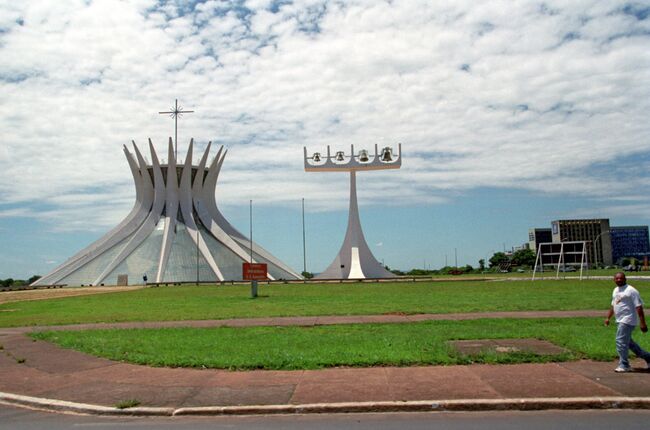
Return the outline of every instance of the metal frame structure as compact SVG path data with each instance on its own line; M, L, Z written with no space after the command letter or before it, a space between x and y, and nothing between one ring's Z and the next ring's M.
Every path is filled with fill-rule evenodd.
M234 228L225 218L217 207L215 192L218 177L227 152L222 145L208 167L209 142L197 166L192 164L193 140L190 140L187 156L182 166L177 164L174 144L170 137L168 148L168 164L161 164L151 140L149 142L152 163L148 164L135 143L132 154L125 145L124 150L135 183L136 201L133 208L123 221L101 238L73 256L60 266L31 285L48 285L64 283L76 272L81 270L85 279L80 284L94 285L111 284L117 273L127 266L132 274L137 274L142 255L138 256L147 239L149 268L155 267L155 282L189 281L186 279L173 279L176 275L168 268L173 247L177 249L176 255L187 262L195 250L197 283L200 258L208 278L219 281L242 279L241 263L249 261L267 263L269 267L268 279L303 279L300 275L260 246L255 244ZM159 236L162 231L160 242L149 240L156 231ZM225 260L228 266L228 274L224 274ZM143 268L137 279L145 273ZM187 269L183 276L188 278Z
M535 263L533 270L532 280L535 280L535 276L537 272L537 268L540 267L542 273L544 265L551 266L556 266L556 279L559 279L560 267L566 267L567 264L574 266L578 263L580 267L579 275L580 273L580 281L583 277L583 270L588 263L586 248L587 248L587 241L568 241L564 242L554 242L540 243L538 247ZM580 263L566 262L565 254L566 256L565 245L574 245L577 244L582 244L582 251L579 252L580 256ZM544 263L544 257L543 246L557 246L560 245L560 252L550 252L545 255L558 255L558 260L548 263ZM574 251L568 251L575 255L578 253Z
M378 278L391 278L396 276L387 270L379 263L370 250L364 237L360 221L357 199L356 182L356 171L395 169L401 168L401 144L398 144L398 153L396 157L392 152L392 148L386 146L380 153L376 144L373 156L366 150L361 150L357 155L352 144L350 155L345 155L343 151L337 151L333 156L328 145L326 155L315 153L309 158L306 147L304 147L304 167L306 172L350 172L350 194L348 224L345 238L338 254L326 270L315 277L315 279L355 279Z

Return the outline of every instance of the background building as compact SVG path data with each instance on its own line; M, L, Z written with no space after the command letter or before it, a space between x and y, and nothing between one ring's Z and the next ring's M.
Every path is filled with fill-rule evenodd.
M557 220L552 222L552 242L569 242L582 241L586 242L586 248L588 265L596 264L613 265L612 250L612 242L610 232L609 219L580 219L578 220Z
M633 257L642 260L646 257L650 256L650 243L648 226L623 226L619 227L610 227L612 250L612 258L615 264L619 264L624 257Z
M529 228L529 235L528 248L536 252L540 243L547 243L552 242L552 237L551 228Z
M621 264L621 260L626 257L632 257L642 261L650 256L650 238L648 226L610 226L609 219L575 219L571 220L556 220L551 223L552 229L540 228L529 228L529 248L537 252L540 243L585 242L588 261L590 265L597 264L604 265Z

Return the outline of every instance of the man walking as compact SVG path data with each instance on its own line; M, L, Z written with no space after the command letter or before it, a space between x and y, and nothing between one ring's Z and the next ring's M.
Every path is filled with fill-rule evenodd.
M619 356L619 364L614 371L620 373L632 371L628 358L628 350L632 350L637 357L644 359L650 369L650 353L642 349L631 337L633 329L639 324L642 332L646 333L648 329L646 324L642 301L639 292L633 287L627 284L625 274L620 272L615 275L614 280L616 286L613 291L611 306L604 322L607 327L612 316L615 315L617 324L616 345L617 352Z

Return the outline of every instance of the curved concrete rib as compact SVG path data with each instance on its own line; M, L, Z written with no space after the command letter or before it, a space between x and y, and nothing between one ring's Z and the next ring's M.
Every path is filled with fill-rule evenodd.
M153 194L153 190L147 169L146 163L142 157L134 141L133 144L138 162L135 161L125 145L123 149L131 170L136 188L136 201L131 211L123 221L99 239L78 253L46 277L40 279L31 285L47 285L59 282L70 274L95 258L132 234L145 218L149 210Z
M93 285L98 285L129 255L144 241L153 230L159 221L165 202L165 188L160 165L154 148L150 139L149 144L152 160L152 165L154 177L154 201L148 216L136 232L118 254L93 283Z
M219 223L219 219L214 216L219 214L214 203L214 196L216 181L215 177L218 176L219 170L227 152L226 150L222 155L223 145L212 162L204 181L203 184L196 184L196 177L194 186L198 191L194 196L195 201L194 203L199 219L208 229L216 239L230 249L244 261L249 261L250 254L239 246L231 237L225 229Z
M242 234L227 221L218 208L216 201L215 191L218 179L227 152L226 150L221 158L217 155L213 161L205 181L202 196L207 204L209 216L213 221L236 245L231 248L233 250L238 248L243 251L237 254L246 261L250 261L250 239ZM293 271L293 270L255 242L253 242L253 251L268 261L298 278L302 277ZM269 279L274 279L269 273L268 275Z
M217 207L215 197L215 189L221 168L228 152L226 150L220 158L223 147L223 145L212 162L204 183L199 195L199 201L204 202L199 213L199 217L204 223L204 225L209 225L209 229L213 236L232 251L245 262L250 261L254 263L258 261L251 258L250 251L247 251L248 247L242 247L237 242L237 238L232 236L240 234L223 216ZM270 273L266 274L269 279L274 280Z
M81 258L98 248L104 243L111 238L113 234L122 229L136 214L140 206L142 192L141 179L138 177L139 173L138 166L128 150L125 144L123 150L132 173L136 189L136 201L130 212L119 224L93 243L68 259L67 261L52 271L52 273L47 277L56 277L59 272L66 267L71 265ZM42 277L40 281L44 281Z
M205 241L200 234L193 212L193 204L191 183L192 165L193 140L191 140L183 169L181 180L181 198L180 203L181 211L186 227L187 232L210 267L220 281L225 280L218 266L209 250Z
M162 282L172 244L176 233L176 227L178 211L178 196L179 192L178 187L177 169L173 142L170 137L168 147L168 155L165 209L164 230L156 277L156 282Z
M226 232L217 225L209 214L208 205L203 195L204 190L205 168L211 146L211 142L209 142L198 166L192 187L192 195L196 217L195 222L202 223L213 236L221 243L232 251L244 261L247 261L248 254L242 249L228 236ZM215 160L218 161L223 150L223 146L221 146L211 165L215 168ZM206 252L210 253L209 248Z
M203 182L207 160L211 146L212 141L209 141L198 165L197 170L194 181L192 185L192 195L193 197L199 194L201 189L203 186Z

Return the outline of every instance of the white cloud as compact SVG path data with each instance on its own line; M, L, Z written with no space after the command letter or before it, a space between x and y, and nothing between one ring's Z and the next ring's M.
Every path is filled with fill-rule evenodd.
M585 0L573 2L502 2L355 1L345 2L299 1L274 7L270 1L246 1L247 10L226 1L207 1L188 11L170 2L102 0L93 2L11 2L0 5L0 86L6 105L0 124L3 136L0 160L4 173L0 178L0 205L43 203L49 208L43 216L69 228L66 217L77 210L107 202L105 215L84 227L111 226L128 211L133 194L129 170L120 147L133 139L143 148L149 136L163 154L173 121L157 114L179 98L183 107L197 111L179 121L179 140L182 154L191 134L201 143L211 139L230 148L217 195L224 204L236 204L249 198L268 204L285 204L317 192L319 197L309 210L346 208L347 177L303 172L302 147L322 152L328 144L344 150L403 142L404 162L402 170L364 175L360 203L370 205L381 192L383 204L439 203L449 201L449 193L480 187L514 187L539 192L626 198L630 181L641 184L649 178L645 170L633 178L607 173L611 162L622 156L649 152L650 72L649 19L640 19L616 4Z

